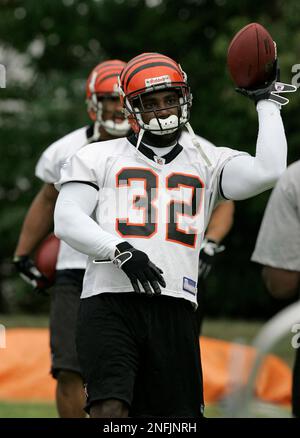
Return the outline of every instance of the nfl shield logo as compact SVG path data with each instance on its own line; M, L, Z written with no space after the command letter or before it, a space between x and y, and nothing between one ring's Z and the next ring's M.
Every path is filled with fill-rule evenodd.
M161 157L157 156L154 156L154 159L156 163L160 165L164 165L165 163L165 159Z

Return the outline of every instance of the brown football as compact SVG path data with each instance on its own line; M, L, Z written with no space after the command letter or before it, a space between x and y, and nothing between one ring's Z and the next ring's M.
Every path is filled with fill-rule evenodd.
M39 271L43 273L47 277L49 281L53 283L55 276L56 266L58 254L59 249L60 241L54 234L51 234L45 238L41 243L37 249L35 255L35 264Z
M276 58L276 46L267 30L261 25L257 23L250 23L239 31L232 40L229 46L227 56L227 63L230 74L234 82L238 87L247 88L251 88L263 84L269 80L273 74L273 69Z

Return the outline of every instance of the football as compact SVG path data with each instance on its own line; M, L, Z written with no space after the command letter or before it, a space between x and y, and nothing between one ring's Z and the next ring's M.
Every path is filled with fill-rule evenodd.
M233 38L229 46L227 56L227 64L232 79L237 86L243 88L252 88L260 85L270 80L273 74L274 63L277 57L276 50L276 46L271 36L263 26L257 23L251 23L240 30Z
M41 243L37 249L35 255L35 264L39 271L45 275L52 284L55 278L56 265L58 254L59 249L60 241L54 234L51 234L45 238Z

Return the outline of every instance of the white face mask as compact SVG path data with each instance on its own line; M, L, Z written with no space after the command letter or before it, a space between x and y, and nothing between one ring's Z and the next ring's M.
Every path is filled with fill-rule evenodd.
M101 121L101 125L105 130L107 133L113 136L117 137L121 137L126 136L130 128L130 124L126 118L125 120L119 123L117 123L112 120Z
M167 118L163 119L157 117L153 117L148 123L148 124L143 121L142 114L138 107L134 107L133 110L129 100L126 100L127 113L133 113L134 114L138 124L141 129L148 131L155 135L164 135L173 133L188 122L188 102L184 103L183 98L179 98L179 101L181 109L181 113L180 117L175 115L171 115Z
M158 135L162 135L174 133L179 127L179 120L177 116L175 115L170 115L169 117L164 119L158 118L152 118L149 122L147 127L152 134Z
M130 125L127 119L127 118L120 122L116 122L113 120L109 119L104 121L102 118L103 109L103 105L102 102L97 101L96 95L93 95L94 98L93 103L93 110L95 111L96 115L96 119L100 126L103 127L106 132L111 135L115 137L122 137L126 136L130 129Z

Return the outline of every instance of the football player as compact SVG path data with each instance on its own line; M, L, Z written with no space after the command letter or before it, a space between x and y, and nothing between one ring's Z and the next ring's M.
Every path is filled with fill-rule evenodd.
M195 136L189 122L192 98L186 75L177 62L167 56L156 53L144 53L130 60L120 75L120 94L134 132L131 136L105 142L100 146L96 143L77 152L62 170L60 183L56 186L60 189L55 211L55 234L73 247L89 256L84 280L78 319L77 336L77 350L86 386L87 400L86 409L92 417L169 416L201 417L203 410L203 389L198 334L194 309L197 305L197 284L199 251L212 210L218 201L226 199L239 200L248 198L272 187L286 166L287 145L279 105L268 100L268 93L256 95L259 128L255 156L225 147L216 147L206 140ZM96 221L90 217L94 212Z
M276 299L288 299L299 296L300 286L300 220L299 216L300 206L300 160L291 164L279 180L271 195L266 208L252 257L252 261L256 262L263 265L262 275L266 287L272 296ZM300 348L297 348L293 370L292 389L292 413L294 417L300 418Z
M100 63L93 69L87 80L86 93L88 113L92 121L92 125L83 127L72 132L51 145L45 150L36 166L36 176L42 180L44 184L32 203L26 216L15 253L14 263L23 278L29 282L35 287L42 289L48 286L48 279L37 270L30 256L40 242L49 232L53 226L53 213L58 193L53 184L59 180L61 169L69 158L79 150L83 149L86 145L96 141L101 150L102 143L97 142L125 136L129 129L129 123L124 117L118 91L117 77L126 63L119 60L111 60ZM84 397L83 384L75 346L75 338L76 318L82 286L82 281L87 260L87 256L75 250L62 241L60 247L56 269L56 281L51 293L50 332L52 366L51 371L53 376L57 381L56 399L58 412L61 417L77 417L84 416Z

